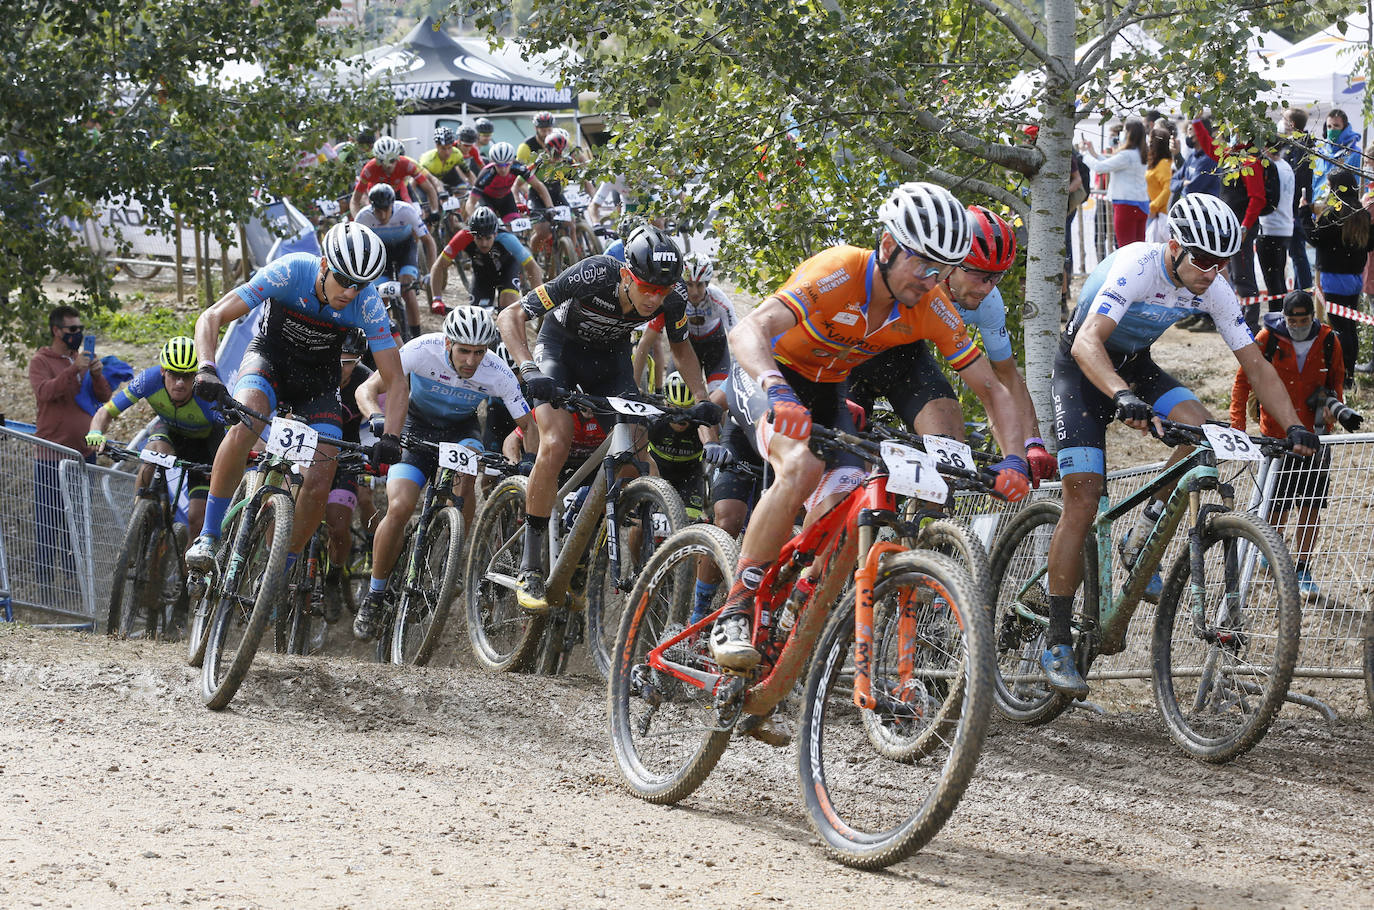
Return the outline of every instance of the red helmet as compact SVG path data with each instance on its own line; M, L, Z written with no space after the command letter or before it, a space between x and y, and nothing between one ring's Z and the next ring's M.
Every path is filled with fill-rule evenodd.
M965 267L990 272L1004 272L1014 263L1017 247L1013 230L1002 218L986 208L971 204L968 208L973 235L972 247L963 262Z

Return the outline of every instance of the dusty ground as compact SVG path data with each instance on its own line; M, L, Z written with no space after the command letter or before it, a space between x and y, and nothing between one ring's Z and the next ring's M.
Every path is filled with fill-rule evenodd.
M642 803L622 791L606 740L603 687L587 675L554 681L490 674L464 666L417 671L346 660L261 655L230 711L215 714L201 707L179 647L0 626L0 840L0 903L6 906L423 907L790 906L1093 907L1367 907L1374 880L1374 728L1359 703L1335 726L1291 709L1258 748L1237 763L1217 769L1181 757L1149 711L1101 716L1079 712L1037 731L996 724L974 782L950 824L924 852L882 874L855 873L823 858L799 806L793 752L737 741L704 787L674 810Z

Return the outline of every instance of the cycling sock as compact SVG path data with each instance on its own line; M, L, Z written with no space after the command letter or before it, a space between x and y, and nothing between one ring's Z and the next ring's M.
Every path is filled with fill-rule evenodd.
M372 577L370 580L369 592L383 592L386 587L388 579Z
M541 555L546 541L549 523L549 516L537 516L526 514L526 531L521 563L521 571L540 568L541 563Z
M772 560L757 560L741 555L736 568L736 580L729 593L723 606L720 618L739 615L752 617L753 611L752 601L757 590L768 567L772 564Z
M223 519L232 497L220 497L213 495L207 495L205 513L201 533L217 540L221 537Z
M285 559L285 572L289 573L299 558L299 553L287 552Z
M1073 596L1051 595L1049 597L1049 626L1046 636L1046 648L1052 648L1058 645L1072 645L1071 621L1072 617Z
M708 583L697 579L695 587L694 607L688 625L694 624L706 616L710 611L710 604L721 583Z

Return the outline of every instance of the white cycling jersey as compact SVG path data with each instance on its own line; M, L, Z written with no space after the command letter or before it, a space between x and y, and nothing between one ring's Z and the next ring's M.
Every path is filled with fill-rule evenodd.
M1173 324L1189 316L1201 313L1210 316L1223 339L1234 352L1254 342L1237 296L1225 278L1219 274L1201 297L1172 281L1166 269L1167 243L1135 242L1120 248L1109 255L1095 268L1086 281L1073 315L1065 331L1066 338L1072 339L1090 313L1100 313L1118 323L1104 344L1111 353L1128 354L1147 349Z
M419 412L429 422L441 424L454 423L472 416L481 402L491 398L499 398L513 418L518 418L531 411L521 392L515 375L499 356L489 351L471 378L463 379L452 365L446 353L443 333L430 333L413 339L404 346L400 353L403 369L409 380L411 408Z

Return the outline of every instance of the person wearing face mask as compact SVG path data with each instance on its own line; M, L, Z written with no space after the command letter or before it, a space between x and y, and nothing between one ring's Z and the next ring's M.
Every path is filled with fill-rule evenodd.
M1320 274L1320 290L1328 302L1358 309L1367 255L1374 247L1374 221L1360 203L1359 178L1355 172L1342 168L1331 173L1327 179L1327 186L1311 241L1317 253L1317 267ZM1357 358L1358 326L1353 320L1332 314L1330 320L1341 341L1345 365L1345 387L1353 385L1353 368Z
M37 402L36 437L77 451L89 461L94 460L94 450L84 442L91 417L75 400L87 373L92 378L91 393L96 402L107 402L111 396L111 387L103 372L101 361L93 353L83 350L84 328L81 315L76 309L66 305L53 308L49 315L49 343L37 350L28 367L29 379ZM60 454L46 447L36 447L34 465L37 551L36 562L40 583L50 584L52 568L60 563L72 571L72 555L66 532L59 482Z
M1281 313L1266 313L1255 343L1283 381L1293 406L1304 427L1318 433L1332 433L1337 417L1322 403L1332 397L1343 402L1344 361L1339 340L1334 330L1317 319L1313 298L1307 291L1295 290L1285 296ZM1320 594L1308 565L1316 541L1320 509L1326 505L1329 486L1330 446L1324 446L1315 460L1285 455L1276 467L1279 472L1268 520L1280 532L1290 511L1297 511L1292 551L1300 593L1309 598ZM1232 427L1246 432L1251 383L1243 370L1238 370L1232 389L1230 419ZM1282 435L1285 427L1262 405L1258 410L1260 432L1272 436ZM1339 419L1351 431L1358 429L1362 418L1356 411L1343 411Z
M1313 165L1313 199L1320 200L1330 189L1329 180L1340 169L1358 170L1361 165L1361 135L1350 127L1347 115L1341 109L1334 109L1327 114L1324 140L1319 143Z

